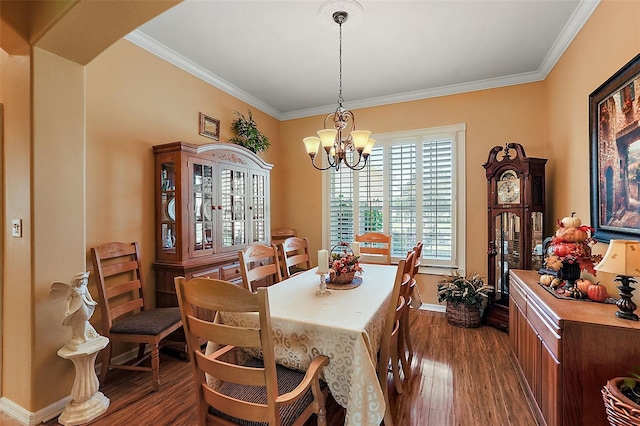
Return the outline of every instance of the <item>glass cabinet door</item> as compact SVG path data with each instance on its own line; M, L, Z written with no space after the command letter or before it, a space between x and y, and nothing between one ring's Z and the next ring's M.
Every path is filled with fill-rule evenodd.
M160 183L161 193L161 245L163 254L171 254L176 252L176 220L175 175L175 164L172 162L161 163Z
M220 202L221 210L220 215L221 247L223 251L238 245L243 245L248 243L246 226L247 220L247 214L246 210L247 204L247 172L241 169L237 169L227 165L221 165L220 176Z
M252 224L252 243L261 242L263 243L267 241L267 202L266 204L267 192L266 188L267 182L266 175L262 173L251 172L251 186L252 184L251 199L252 203L250 207Z
M214 230L213 201L213 164L201 163L194 163L192 171L192 202L193 228L191 231L192 256L196 256L213 253Z
M496 253L495 264L496 290L496 300L506 300L509 294L508 275L509 269L517 269L521 267L521 232L522 228L521 219L518 215L510 212L505 212L498 214L495 218L495 243Z

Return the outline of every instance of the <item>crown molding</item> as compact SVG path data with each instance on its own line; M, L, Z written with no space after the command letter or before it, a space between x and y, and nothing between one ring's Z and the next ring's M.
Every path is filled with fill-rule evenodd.
M507 76L457 84L348 102L344 105L350 109L358 109L451 95L535 82L544 80L584 25L599 4L601 0L582 0L558 37L537 71L517 74ZM261 111L281 121L327 114L335 110L336 105L328 105L283 113L182 56L138 30L126 35L125 39L204 81Z

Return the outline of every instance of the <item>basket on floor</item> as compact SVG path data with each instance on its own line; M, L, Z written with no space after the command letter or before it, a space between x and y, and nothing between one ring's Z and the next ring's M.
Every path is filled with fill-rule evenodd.
M640 407L627 398L619 389L619 385L626 378L620 377L608 381L601 391L605 407L607 418L611 426L632 425L636 425L640 424Z
M480 307L478 304L468 305L461 303L457 303L447 302L445 315L449 323L455 326L465 328L475 328L480 326Z

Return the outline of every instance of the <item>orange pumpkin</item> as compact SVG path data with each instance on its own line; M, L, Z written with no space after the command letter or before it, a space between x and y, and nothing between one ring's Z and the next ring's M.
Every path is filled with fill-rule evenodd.
M589 286L593 284L593 282L589 280L581 278L576 281L576 284L578 288L579 289L583 292L587 294L588 294L588 290Z
M559 227L556 232L556 237L561 240L567 242L580 242L586 240L588 236L586 231L582 229L574 227Z
M593 301L602 302L609 297L608 293L605 287L597 283L592 283L588 288L587 292L587 296Z

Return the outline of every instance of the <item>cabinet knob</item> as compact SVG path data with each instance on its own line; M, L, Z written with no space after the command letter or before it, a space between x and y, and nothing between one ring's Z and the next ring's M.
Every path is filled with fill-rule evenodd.
M220 205L218 205L217 208L218 210L222 210L222 206Z
M253 206L249 206L249 210L252 210L253 208Z

